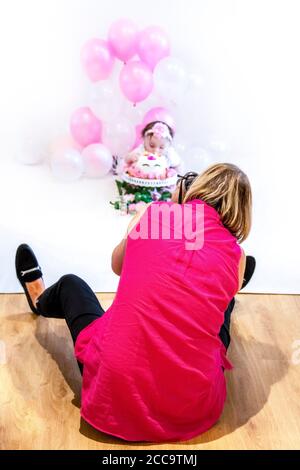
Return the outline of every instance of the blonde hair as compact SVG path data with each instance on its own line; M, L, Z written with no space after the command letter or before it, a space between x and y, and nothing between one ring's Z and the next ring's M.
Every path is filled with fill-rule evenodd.
M194 199L200 199L216 209L224 226L237 238L239 242L243 242L248 236L251 228L252 220L252 192L250 183L248 177L241 169L234 165L225 163L211 165L207 170L196 178L184 196L183 203L187 202Z

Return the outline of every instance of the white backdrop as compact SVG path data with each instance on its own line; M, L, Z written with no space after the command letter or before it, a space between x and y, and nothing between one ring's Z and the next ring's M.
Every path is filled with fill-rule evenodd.
M14 252L19 243L26 242L34 247L43 266L47 283L53 282L62 274L73 272L84 277L96 291L116 291L118 279L110 270L110 257L112 249L122 236L128 220L121 217L110 208L108 201L116 195L112 178L95 181L84 180L68 185L54 180L46 166L24 167L15 161L15 153L26 136L46 143L68 130L69 116L74 109L86 103L87 81L80 66L80 49L90 37L105 37L109 26L115 20L124 16L136 20L142 27L154 24L162 26L170 35L173 47L172 55L184 61L189 69L203 76L203 89L201 100L186 114L176 110L179 131L193 145L209 149L215 161L228 161L239 165L251 178L254 196L254 217L252 233L243 248L257 258L257 272L247 292L300 293L300 270L298 190L300 147L299 139L300 79L299 53L300 33L298 25L300 6L297 0L156 0L150 2L113 0L109 2L91 0L2 0L0 20L0 55L1 59L0 110L1 165L0 170L0 292L21 292L14 273Z

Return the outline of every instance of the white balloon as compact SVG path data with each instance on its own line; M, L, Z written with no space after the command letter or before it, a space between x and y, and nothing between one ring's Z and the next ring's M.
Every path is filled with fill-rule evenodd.
M137 107L142 111L144 115L143 118L147 113L148 111L154 108L161 107L168 108L168 105L169 101L166 96L161 96L158 92L158 91L154 89L154 90L148 98L142 102L137 104Z
M109 79L109 82L113 85L115 89L119 89L121 95L123 96L121 92L120 85L120 75L123 69L124 65L125 64L121 61L116 61L115 64L112 74Z
M180 175L184 175L188 170L186 170L186 158L187 146L186 142L187 142L186 138L182 135L176 133L174 142L173 143L173 148L180 158L181 161L177 170Z
M213 164L213 160L209 153L204 149L200 147L195 147L188 149L186 152L185 164L188 169L187 171L194 171L200 173L206 170L209 166Z
M89 97L89 106L93 113L100 119L104 121L112 121L120 115L122 103L121 102L121 93L118 93L118 90L111 82L102 81L101 82L91 85Z
M175 168L180 166L182 161L181 157L174 147L175 146L171 146L168 150L168 157L171 164L171 166Z
M47 145L41 145L38 141L33 138L31 138L19 142L16 149L15 154L16 160L20 163L26 165L37 165L43 162L47 156Z
M49 130L46 125L34 122L33 126L28 121L21 124L19 128L20 130L20 135L16 141L14 145L14 152L15 158L19 163L27 165L36 165L42 163L47 157L48 152L48 148Z
M183 136L181 135L176 133L173 145L178 154L182 157L180 158L184 158L186 153L187 147L187 143L186 145L187 139Z
M109 149L113 156L117 156L122 157L131 150L135 142L136 138L136 134L135 127L128 122L128 120L122 118L112 123L104 123L103 127L103 131L102 140L104 145Z
M141 123L143 120L145 113L142 108L138 105L134 106L134 104L129 102L128 100L124 99L123 102L121 111L122 117L128 121L131 124L135 126Z
M50 163L51 169L54 176L58 179L62 181L69 182L75 181L81 178L84 172L85 168L84 162L80 152L74 149L70 148L69 149L65 149L60 152L55 153L52 157Z
M73 149L79 151L81 154L82 148L76 141L75 141L71 135L67 134L63 135L60 135L58 138L56 135L56 138L49 142L48 147L48 151L47 160L48 160L55 154L63 151L69 149Z
M188 86L187 75L185 71L185 66L179 60L169 57L162 60L157 66L155 70L154 75L155 84L157 92L171 101L175 103L179 103L181 99Z
M104 145L100 144L92 144L83 150L82 155L84 161L85 167L85 176L89 178L102 178L108 174L112 168L113 162L112 156L110 152Z

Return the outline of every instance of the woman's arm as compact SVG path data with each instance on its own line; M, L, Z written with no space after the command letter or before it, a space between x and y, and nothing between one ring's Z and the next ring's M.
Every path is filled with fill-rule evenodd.
M239 292L241 289L243 284L245 271L246 263L246 256L244 251L241 247L242 252L241 259L240 257L239 270Z
M135 225L137 225L140 219L149 206L151 204L147 204L145 207L136 214L135 215L130 222L126 232L125 236L118 246L113 251L111 264L113 272L117 275L120 276L122 271L123 263L124 258L126 250L128 235Z
M127 239L128 238L124 238L121 242L114 250L112 256L111 266L114 273L119 276L121 275L123 262L124 257L126 249Z

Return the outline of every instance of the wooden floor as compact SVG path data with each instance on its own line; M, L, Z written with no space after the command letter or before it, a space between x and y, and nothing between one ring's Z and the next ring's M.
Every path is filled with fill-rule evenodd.
M243 294L238 296L233 316L232 339L229 356L236 368L231 372L227 372L228 398L221 420L208 432L190 441L176 444L150 445L136 443L130 444L95 431L81 420L79 407L81 380L73 354L72 344L68 330L63 321L36 318L29 313L25 297L21 295L0 295L0 449L12 450L25 449L165 449L300 449L300 296L258 295ZM99 298L106 309L110 304L114 295L100 293Z

